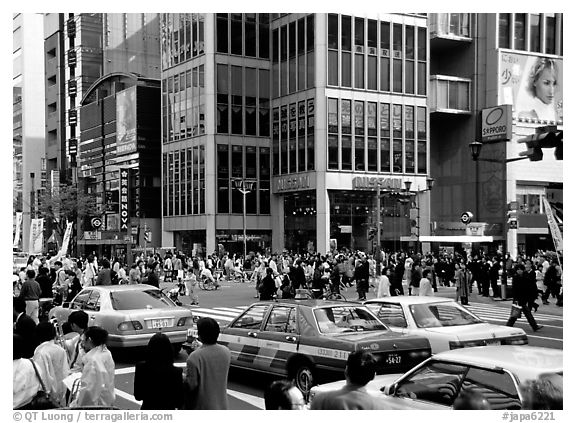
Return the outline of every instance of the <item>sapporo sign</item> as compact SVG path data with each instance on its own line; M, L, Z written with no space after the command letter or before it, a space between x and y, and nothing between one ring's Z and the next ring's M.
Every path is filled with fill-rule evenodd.
M481 142L504 141L512 139L512 105L502 105L481 110Z

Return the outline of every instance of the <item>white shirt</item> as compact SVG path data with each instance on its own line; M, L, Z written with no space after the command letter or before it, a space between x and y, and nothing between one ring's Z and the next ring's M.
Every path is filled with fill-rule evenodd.
M389 296L390 294L389 287L390 289L390 283L389 278L385 275L383 274L378 277L377 276L378 283L377 298L382 297Z
M59 345L52 341L46 341L39 345L35 350L33 358L36 364L46 388L48 392L52 393L54 398L59 400L61 405L65 405L65 400L66 388L62 380L69 374L68 359L66 351Z
M428 278L424 277L420 280L419 292L419 296L434 296L433 288L432 287L431 282Z
M21 359L13 360L13 408L15 409L23 406L29 403L34 397L38 391L42 389L39 381L37 377L32 364L29 359Z
M112 356L106 346L97 346L85 354L83 361L84 365L77 395L70 405L71 407L94 406L113 406L115 401L115 386L114 382L115 366Z

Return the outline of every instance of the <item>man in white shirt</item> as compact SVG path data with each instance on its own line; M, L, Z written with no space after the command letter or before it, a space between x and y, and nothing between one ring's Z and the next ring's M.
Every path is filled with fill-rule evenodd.
M423 276L421 280L420 279L419 294L421 296L434 296L434 292L431 284L432 276L431 270L428 268L423 271Z
M377 288L377 298L388 296L390 295L390 282L389 277L391 273L390 268L386 267L384 270L385 274L379 274L381 275L376 277L378 283Z

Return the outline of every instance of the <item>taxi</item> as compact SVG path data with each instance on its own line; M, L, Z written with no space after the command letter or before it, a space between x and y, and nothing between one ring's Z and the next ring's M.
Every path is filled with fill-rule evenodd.
M318 300L279 300L258 302L250 306L221 330L218 343L227 346L231 352L231 366L266 373L293 378L298 388L306 395L320 379L337 379L343 376L347 358L350 353L357 350L367 350L374 354L378 362L378 374L403 372L431 356L430 344L426 338L396 333L390 330L365 306L359 303ZM198 344L194 331L189 331L189 338L184 348L190 352Z

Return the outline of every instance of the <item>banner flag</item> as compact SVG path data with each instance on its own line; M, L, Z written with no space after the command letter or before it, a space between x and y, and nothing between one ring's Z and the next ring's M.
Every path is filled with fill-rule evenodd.
M31 219L31 224L29 244L29 254L34 255L43 253L43 226L44 220L40 218L41 219Z
M20 241L21 223L22 225L23 213L21 212L16 212L16 217L15 215L16 220L15 225L15 231L13 241L13 246L14 248L18 248Z
M67 253L67 251L71 235L72 230L73 222L67 222L67 225L65 233L62 241L62 245L60 250L58 254L59 257L64 257Z

